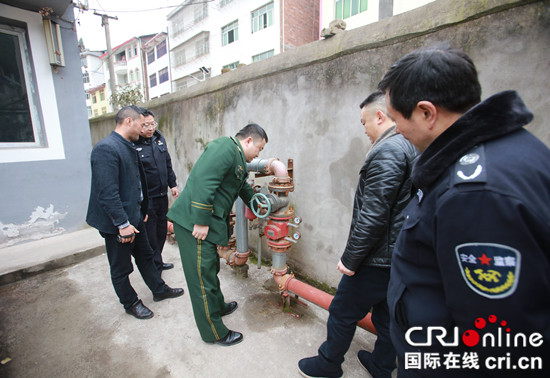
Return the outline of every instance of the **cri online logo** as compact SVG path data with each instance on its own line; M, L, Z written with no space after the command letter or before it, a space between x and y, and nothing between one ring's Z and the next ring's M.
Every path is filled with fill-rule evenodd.
M483 347L540 347L543 343L543 336L536 332L529 335L522 333L511 334L510 329L506 321L502 320L497 324L498 319L496 315L491 315L486 319L480 317L473 322L476 329L489 331L486 327L490 324L496 324L501 326L497 328L496 334L489 332L484 333L482 337L477 330L473 329L466 330L462 335L462 343L469 347L474 347L480 344ZM454 327L450 335L445 327L437 326L431 326L426 328L426 341L414 341L411 337L417 334L416 340L423 334L424 327L412 327L407 330L405 337L409 345L414 346L433 346L433 339L437 340L441 346L448 347L455 347L459 345L459 331L458 327Z

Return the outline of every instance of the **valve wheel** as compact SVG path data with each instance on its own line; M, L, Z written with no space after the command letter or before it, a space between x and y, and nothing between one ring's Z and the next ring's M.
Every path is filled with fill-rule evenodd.
M270 214L271 210L271 204L268 199L266 195L262 193L257 193L252 196L251 203L252 207L251 209L255 216L259 218L265 218ZM265 208L267 211L265 214L261 215L260 210ZM258 206L253 206L256 204ZM258 209L255 208L257 207Z

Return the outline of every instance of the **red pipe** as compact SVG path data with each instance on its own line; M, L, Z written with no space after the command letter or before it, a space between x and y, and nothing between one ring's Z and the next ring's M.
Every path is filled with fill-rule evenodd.
M283 291L288 290L313 303L327 310L332 302L333 296L322 291L312 286L298 280L288 273L282 276L276 275L273 276L275 280L279 285L279 288ZM376 330L371 319L371 314L370 312L356 325L376 335Z

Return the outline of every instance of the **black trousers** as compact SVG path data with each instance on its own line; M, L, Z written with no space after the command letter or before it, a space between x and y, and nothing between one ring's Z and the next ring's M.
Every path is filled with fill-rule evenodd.
M168 210L168 196L161 196L163 197L149 198L148 219L145 225L150 245L154 253L153 259L156 267L159 271L162 271L163 262L162 255L163 247L165 243L167 232L167 219L166 215Z
M116 234L99 233L105 238L106 251L109 263L112 283L115 291L125 309L130 308L138 299L137 294L130 283L129 276L134 270L131 258L133 256L139 271L144 281L153 294L162 294L167 288L167 286L161 277L153 262L153 252L148 241L144 223L140 222L136 227L140 233L136 235L135 239L133 243L118 243Z
M327 339L319 348L319 356L324 369L331 371L339 369L344 360L344 356L350 347L358 322L364 318L372 307L372 321L377 331L377 338L372 358L376 371L370 372L377 377L391 377L391 372L395 368L396 352L391 341L389 333L389 313L386 296L390 275L390 269L361 266L352 277L343 275L334 298L329 308L329 317L327 323Z

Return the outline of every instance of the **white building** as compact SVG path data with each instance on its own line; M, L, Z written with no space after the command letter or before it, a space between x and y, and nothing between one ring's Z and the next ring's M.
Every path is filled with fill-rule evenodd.
M145 67L144 76L146 78L145 97L146 101L171 93L170 66L170 58L168 42L168 36L166 32L160 32L143 45L144 54L146 63Z
M105 83L105 76L103 68L103 62L99 57L104 54L104 51L95 51L85 50L80 53L82 75L83 79L84 89L86 93L86 104L89 118L93 116L92 109L91 96L89 90L101 84Z
M322 5L321 12L321 24L322 28L327 28L332 20L339 19L343 19L346 23L346 30L350 30L362 26L408 11L434 1L435 0L321 0Z
M143 45L153 38L155 35L147 35L145 36L135 37L113 48L112 53L114 57L114 65L115 83L117 90L127 87L139 89L144 96L145 92L144 84L145 80L145 60L143 54ZM103 63L103 69L105 74L106 92L106 98L109 99L111 94L107 52L101 56ZM109 112L114 110L109 102L108 108Z
M223 69L234 69L240 64L249 64L283 52L287 49L317 40L319 36L319 0L288 1L274 0L259 1L255 0L217 0L208 2L187 0L167 16L171 58L173 91L183 89L209 77L221 74Z

